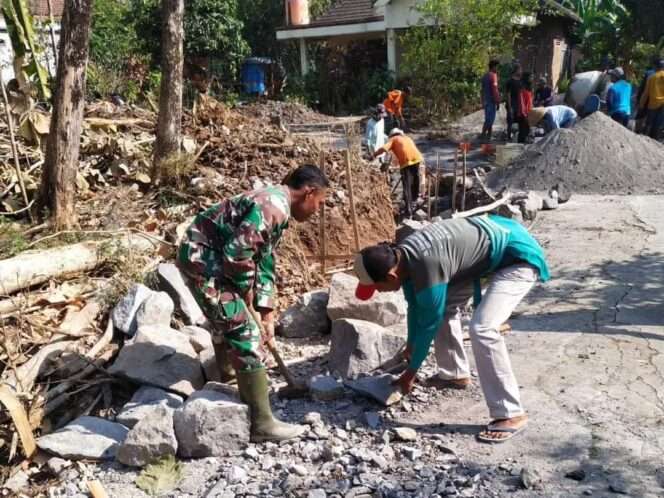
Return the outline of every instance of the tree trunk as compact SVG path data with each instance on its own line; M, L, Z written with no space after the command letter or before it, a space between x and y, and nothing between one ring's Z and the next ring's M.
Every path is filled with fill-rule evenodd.
M50 209L50 214L57 230L69 229L76 223L75 200L76 176L78 167L81 133L85 100L85 81L91 21L92 0L66 0L62 23L54 102L42 178L41 193L41 205Z
M163 161L180 150L181 135L183 79L184 0L162 0L162 14L163 18L162 33L162 77L160 91L159 113L157 127L157 135L153 166L153 182L157 183L161 175L161 165Z

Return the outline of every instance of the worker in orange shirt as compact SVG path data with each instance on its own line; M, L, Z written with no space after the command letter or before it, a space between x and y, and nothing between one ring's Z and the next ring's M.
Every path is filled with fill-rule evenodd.
M406 215L411 219L415 207L414 205L419 196L419 188L420 184L419 175L419 167L423 160L422 155L412 139L404 134L401 129L395 128L390 132L388 142L384 145L375 151L373 155L374 159L385 153L390 152L395 156L400 166Z
M405 102L412 92L411 86L407 86L404 90L395 89L388 92L387 97L384 101L383 104L392 119L394 126L397 126L403 129L405 128L405 122L403 116L403 107Z

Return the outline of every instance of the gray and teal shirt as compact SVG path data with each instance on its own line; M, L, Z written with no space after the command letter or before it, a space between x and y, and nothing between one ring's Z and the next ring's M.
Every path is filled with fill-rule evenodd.
M542 248L523 226L517 222L499 216L490 215L467 219L444 220L409 235L397 244L403 255L408 277L402 287L408 306L408 343L413 351L409 367L415 371L421 366L444 317L448 286L461 282L474 281L476 286L475 299L480 301L479 279L501 268L520 262L531 264L538 270L541 281L547 281L550 277Z

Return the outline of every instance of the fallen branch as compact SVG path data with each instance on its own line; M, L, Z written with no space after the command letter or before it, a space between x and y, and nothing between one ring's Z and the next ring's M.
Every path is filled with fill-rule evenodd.
M464 218L471 217L480 214L486 213L492 211L498 207L502 205L507 204L511 199L511 195L506 193L503 197L488 205L482 206L466 211L454 213L452 216L453 219Z
M24 451L26 457L30 459L36 451L36 445L34 437L32 433L32 429L28 421L27 415L24 408L13 392L6 386L2 385L0 388L0 401L5 407L9 413L13 421L19 435Z
M40 349L38 353L14 371L9 371L4 382L17 391L27 393L31 391L44 363L51 355L58 354L76 347L77 341L61 341L47 345Z
M114 249L142 252L157 251L159 243L149 239L160 240L153 237L146 237L141 234L103 241L85 242L38 252L26 252L15 257L0 261L0 290L3 294L8 295L16 291L46 282L53 278L60 278L85 271L91 270L112 258ZM110 250L105 250L109 244L116 245Z

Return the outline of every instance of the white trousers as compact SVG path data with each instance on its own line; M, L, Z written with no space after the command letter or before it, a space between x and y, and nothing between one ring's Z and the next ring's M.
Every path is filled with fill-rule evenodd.
M492 419L501 419L515 417L525 413L520 400L518 384L513 373L505 342L499 331L500 325L507 321L515 308L531 289L538 278L538 270L530 265L521 263L501 269L493 275L479 306L475 310L470 323L470 337L480 382ZM463 332L461 322L461 308L465 307L473 294L473 282L449 286L445 317L442 325L435 338L435 354L439 370L438 374L443 380L470 378L470 368L467 355L463 345Z

